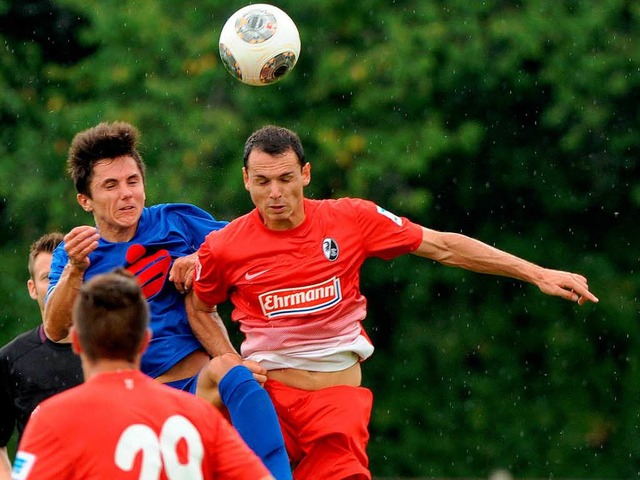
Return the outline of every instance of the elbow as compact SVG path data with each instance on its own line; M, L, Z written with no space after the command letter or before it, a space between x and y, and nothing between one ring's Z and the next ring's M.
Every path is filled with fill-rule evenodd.
M58 342L65 339L67 335L65 334L61 331L52 327L52 326L48 325L46 321L44 323L44 330L46 337L55 342Z
M217 314L217 305L210 305L200 299L195 292L192 292L191 296L191 305L193 309L200 312L204 312L210 314Z
M43 320L44 330L46 337L53 341L58 342L65 339L68 334L68 329L61 328L53 321L52 316L45 307L45 312Z

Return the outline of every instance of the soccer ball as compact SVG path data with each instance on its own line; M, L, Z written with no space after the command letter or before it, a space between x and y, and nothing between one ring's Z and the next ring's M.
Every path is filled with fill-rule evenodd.
M220 56L227 70L237 79L246 84L258 86L265 86L278 81L294 68L299 56L301 45L297 27L290 17L282 10L269 4L255 4L246 6L237 11L227 20L220 34L219 45Z

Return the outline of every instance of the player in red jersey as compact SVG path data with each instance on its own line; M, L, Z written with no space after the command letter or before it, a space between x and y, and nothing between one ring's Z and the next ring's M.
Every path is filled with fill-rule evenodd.
M246 336L241 349L243 357L260 362L269 372L266 384L279 416L296 479L370 479L366 449L372 401L371 391L361 387L360 362L372 354L373 348L361 326L366 313L366 301L359 289L359 272L364 260L370 257L389 259L408 253L477 272L511 277L534 284L543 292L583 304L599 300L589 291L586 279L580 275L541 267L463 235L428 229L397 216L368 201L356 199L318 200L304 199L303 188L310 183L310 164L306 162L301 142L294 132L280 127L268 126L253 133L245 143L243 177L256 209L208 236L199 251L194 285L196 307L207 312L229 296L235 307L232 316Z
M136 279L122 269L112 273L102 274L83 284L74 307L71 337L74 350L80 354L86 383L46 400L34 412L28 423L15 458L12 479L93 480L116 479L172 480L183 479L273 479L268 470L219 411L204 400L193 395L161 384L139 371L141 357L151 337L148 306ZM215 358L208 366L220 383L221 396L228 377L243 369L252 382L252 376L236 355Z

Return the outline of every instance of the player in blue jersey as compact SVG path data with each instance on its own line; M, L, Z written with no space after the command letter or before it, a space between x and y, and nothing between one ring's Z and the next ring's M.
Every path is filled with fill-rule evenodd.
M67 337L71 321L71 307L80 284L98 274L108 272L117 267L124 267L136 275L151 308L152 343L142 362L143 372L165 383L182 381L194 377L209 360L210 355L220 350L210 343L221 321L217 315L206 318L187 314L184 296L169 279L172 264L178 259L194 253L210 231L222 228L227 222L219 222L206 212L192 205L180 204L163 204L145 208L145 170L143 160L136 148L138 133L132 126L124 123L108 124L104 123L76 135L69 150L68 169L76 187L78 204L94 216L95 226L80 226L73 229L65 236L63 244L54 251L45 311L45 327L47 335L55 341ZM225 349L234 349L229 343Z
M209 214L194 206L186 204L162 204L140 209L140 217L130 238L105 235L98 219L98 227L77 227L65 237L66 248L59 248L54 254L50 276L49 297L47 303L47 333L52 336L66 336L67 330L62 322L55 322L59 317L67 315L67 311L55 303L70 283L86 281L98 274L108 272L117 267L124 267L137 276L151 309L153 338L149 347L142 360L143 372L166 383L192 377L209 361L207 337L216 325L213 321L208 325L190 323L185 306L184 296L168 278L173 259L180 258L192 254L210 231L220 229L225 223L215 221ZM89 264L82 273L82 266L77 265L74 249L77 242L86 238L97 238L97 244L87 257ZM131 172L138 170L134 163L130 162ZM96 179L102 171L98 165Z
M145 208L145 164L137 148L139 134L137 129L127 122L103 123L77 134L71 144L67 161L68 169L77 191L77 201L85 211L92 214L96 226L76 226L65 236L64 241L54 252L46 301L44 322L47 335L55 341L68 337L72 319L72 307L82 283L99 274L123 267L135 275L149 304L152 340L140 363L142 371L163 383L198 394L198 389L209 389L214 382L205 378L197 379L200 372L206 378L211 355L229 352L237 354L228 337L222 321L216 312L209 314L192 308L189 288L192 277L193 257L207 234L226 226L198 207L186 204L162 204ZM261 456L276 478L287 478L288 462L275 412L268 397L254 380L255 398L267 404L257 419L257 409L229 409L235 426L249 418L258 423L252 433L260 439L242 434L246 442ZM255 362L246 361L245 364L258 380L266 381L266 371ZM263 451L267 433L277 437L272 443L277 453ZM209 390L201 395L211 396Z

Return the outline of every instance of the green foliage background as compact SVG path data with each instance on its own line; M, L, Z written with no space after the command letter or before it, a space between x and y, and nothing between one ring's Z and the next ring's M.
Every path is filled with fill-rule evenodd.
M365 324L378 350L364 365L365 383L376 392L369 449L372 471L379 476L483 476L495 468L507 468L520 477L631 478L640 472L638 401L640 390L638 235L640 197L639 138L640 58L640 3L630 0L487 1L437 0L275 2L297 22L303 45L300 61L292 73L278 84L261 88L244 86L230 77L220 63L216 44L222 24L245 1L101 0L0 0L0 230L1 274L0 344L39 322L38 311L25 290L27 246L40 234L92 222L76 205L73 188L64 171L65 154L74 133L102 121L127 120L141 128L148 171L148 203L183 201L197 204L222 219L233 218L251 208L240 174L243 141L256 127L275 122L300 133L313 167L309 197L361 196L431 228L461 232L551 268L585 273L601 303L582 307L545 296L529 285L448 268L409 256L389 263L373 260L364 267L362 288L368 297L370 314Z

